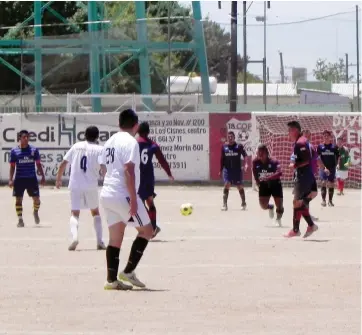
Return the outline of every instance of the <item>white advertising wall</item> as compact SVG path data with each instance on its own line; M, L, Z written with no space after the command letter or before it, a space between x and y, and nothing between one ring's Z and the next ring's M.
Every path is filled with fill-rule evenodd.
M41 113L37 114L4 114L0 116L0 126L1 136L0 140L1 150L1 163L0 178L2 182L7 182L9 173L9 159L11 149L17 145L16 136L20 130L25 129L30 132L30 143L39 149L41 156L41 160L47 180L54 180L60 163L68 149L75 143L84 139L84 131L88 125L96 125L100 130L100 144L104 144L112 134L118 131L118 113L84 114L46 114ZM174 176L178 181L209 180L209 113L139 113L140 121L149 121L151 130L150 137L159 144L170 166ZM167 180L167 176L154 157L155 172L157 180ZM69 177L69 169L65 172L64 181Z

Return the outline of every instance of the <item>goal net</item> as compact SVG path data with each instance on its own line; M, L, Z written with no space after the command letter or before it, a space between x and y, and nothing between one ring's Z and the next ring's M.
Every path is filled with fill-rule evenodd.
M127 108L131 108L138 112L152 112L156 111L161 112L197 112L198 100L197 95L143 95L133 94L129 95L117 94L73 94L67 93L67 112L79 112L83 113L90 112L119 112Z
M303 130L309 130L311 133L311 142L314 146L323 143L323 131L328 130L333 133L334 143L339 138L343 138L345 144L349 149L352 164L349 170L348 180L346 182L347 187L357 188L361 188L361 132L362 118L359 113L312 113L302 112L298 113L264 112L256 112L252 114L253 139L255 152L258 144L263 143L267 146L272 157L278 160L281 164L283 171L282 181L286 184L292 185L293 178L293 169L289 168L290 159L293 149L293 145L288 137L287 122L294 120L298 120ZM254 190L256 187L255 182L253 178L253 182Z

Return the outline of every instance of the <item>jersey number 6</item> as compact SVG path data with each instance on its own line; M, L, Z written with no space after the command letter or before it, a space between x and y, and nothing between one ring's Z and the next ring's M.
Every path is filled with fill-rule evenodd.
M83 169L84 173L87 171L87 158L86 156L82 156L81 160L80 161L80 167L82 171Z
M142 164L146 165L148 161L149 157L148 156L148 149L143 149L141 153L141 160Z
M114 162L114 157L115 149L113 148L107 148L106 151L106 164L109 164Z

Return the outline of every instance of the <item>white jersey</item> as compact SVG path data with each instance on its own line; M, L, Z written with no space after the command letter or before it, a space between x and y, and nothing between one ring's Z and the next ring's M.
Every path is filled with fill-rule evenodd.
M98 188L98 183L100 167L100 157L102 153L102 146L92 143L85 141L74 144L66 154L64 160L70 162L70 176L68 188L71 189L84 190Z
M140 182L140 172L139 168L140 164L140 158L139 145L135 138L128 133L120 131L112 136L106 143L103 148L101 163L106 165L107 169L107 172L105 176L102 190L100 194L101 198L105 198L124 199L125 197L129 197L129 192L126 183L124 168L125 165L131 162L135 165L135 188L137 193Z

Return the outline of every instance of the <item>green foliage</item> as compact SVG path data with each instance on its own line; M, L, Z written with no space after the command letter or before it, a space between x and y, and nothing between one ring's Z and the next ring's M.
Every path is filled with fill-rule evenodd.
M346 82L346 69L345 60L341 57L338 62L334 63L327 62L327 59L317 59L315 70L314 68L313 73L316 79L322 81L329 81L333 83L342 83ZM353 77L354 76L349 76L349 82Z
M172 42L190 42L193 38L193 24L191 8L182 6L176 1L146 1L148 40L156 42L167 42L169 35ZM43 56L43 86L53 92L63 92L72 91L83 92L90 86L89 75L88 55L51 55ZM60 1L52 3L51 8L65 18L60 20L50 11L44 9L42 23L47 26L42 28L44 36L55 36L51 38L77 38L81 41L88 27L82 23L88 20L86 6L82 5L75 1ZM192 72L199 73L199 65L192 51L172 51L169 61L168 52L149 54L152 94L165 93L166 89L165 83L169 75L176 76L182 76ZM227 82L229 75L230 53L230 34L218 24L207 19L204 22L204 30L210 76L215 76L219 82ZM104 2L104 20L110 20L110 24L105 23L101 25L102 32L107 39L120 40L137 40L137 26L134 1L122 1L110 2ZM139 61L135 59L127 64L122 70L114 74L103 83L104 91L118 93L132 93L140 91ZM0 1L0 17L3 18L1 25L6 27L18 25L32 15L34 1ZM100 58L101 72L103 76L118 67L132 56L131 54L102 54ZM0 29L0 39L33 39L33 27L23 27L19 29ZM6 60L19 69L23 70L31 78L34 74L34 63L33 56L23 56L21 67L20 56L7 56ZM0 66L0 76L9 78L0 84L0 90L15 91L19 89L19 77L4 66ZM242 82L243 59L238 54L238 80ZM248 73L248 82L261 82L260 78ZM170 16L178 19L170 19L170 26L167 19L170 10ZM32 25L34 21L29 19L28 24ZM70 24L63 24L64 20Z

